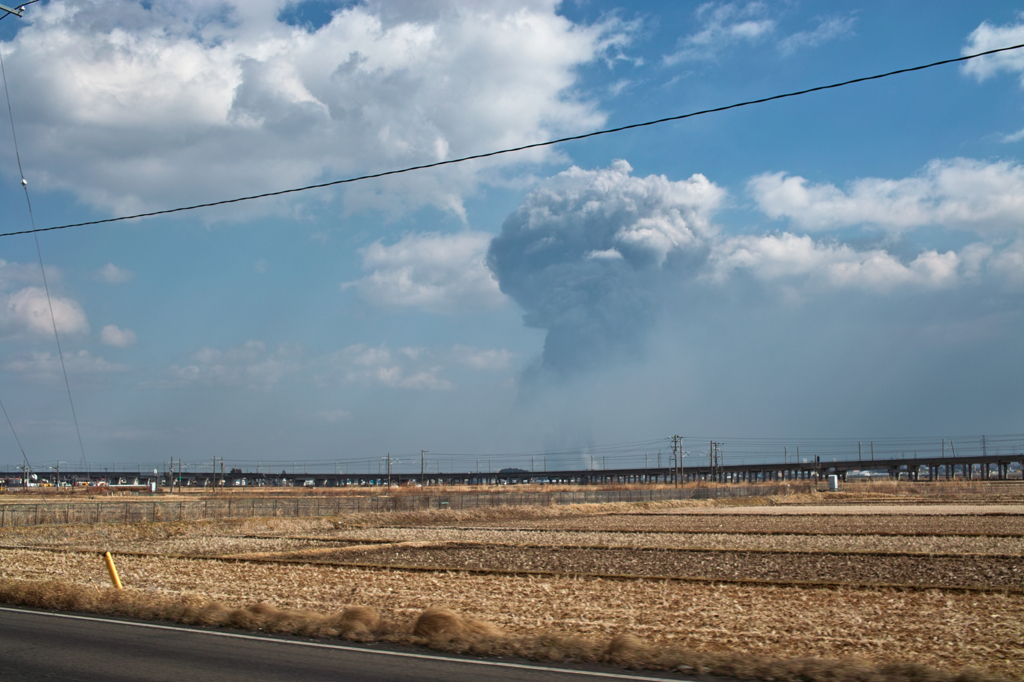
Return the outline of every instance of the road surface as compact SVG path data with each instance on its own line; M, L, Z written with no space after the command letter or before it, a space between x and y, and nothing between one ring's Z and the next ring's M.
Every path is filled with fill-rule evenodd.
M654 673L631 674L625 670L534 665L527 662L431 654L428 650L342 643L115 619L98 616L46 612L0 607L0 679L10 682L136 682L185 682L192 679L213 682L308 682L331 681L400 682L417 680L523 682L612 682L616 680L684 680L682 676Z

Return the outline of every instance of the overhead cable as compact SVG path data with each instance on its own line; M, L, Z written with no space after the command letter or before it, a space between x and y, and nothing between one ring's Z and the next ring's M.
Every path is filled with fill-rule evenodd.
M451 165L502 155L646 127L778 100L918 71L944 65L966 61L998 53L1024 48L1024 43L965 56L897 70L806 89L658 119L600 130L587 133L452 159L293 188L217 201L136 214L28 230L0 233L1 237L95 225L170 214L290 194Z
M82 464L88 465L69 382L58 333L55 317L39 243L38 236L38 231L35 227L34 215L28 189L28 184L22 168L15 130L15 125L4 65L2 57L2 51L0 51L0 74L2 78L19 173L27 205L39 263L54 334L73 418L80 447Z

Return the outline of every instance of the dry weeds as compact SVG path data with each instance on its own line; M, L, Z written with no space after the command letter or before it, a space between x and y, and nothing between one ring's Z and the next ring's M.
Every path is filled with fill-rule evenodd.
M428 607L410 625L382 620L371 607L350 607L330 616L306 610L282 609L258 602L235 608L189 596L169 597L131 590L94 589L53 581L20 581L0 579L0 602L38 608L79 611L208 626L218 626L315 637L338 637L353 640L425 645L436 649L483 655L519 656L542 661L575 661L773 681L836 682L999 682L999 678L971 666L953 673L904 662L873 665L860 659L834 659L808 658L783 660L748 654L701 652L676 644L654 646L629 632L618 632L605 643L600 639L568 636L554 632L525 635L507 634L491 623L470 618L445 607Z
M595 578L478 575L365 570L340 567L303 565L279 566L146 557L116 557L124 584L171 598L200 591L206 598L226 604L266 603L284 609L336 611L355 603L374 608L389 622L410 622L427 607L442 604L474 619L490 621L512 635L531 637L542 631L598 639L629 631L659 646L675 645L696 651L776 658L862 658L878 665L909 660L951 672L970 664L994 673L1019 678L1024 672L1024 606L1018 594L961 594L932 590L917 592L666 583L659 581L619 581ZM0 578L63 581L99 587L109 583L99 556L26 550L3 550Z
M398 552L435 552L438 542L492 541L507 567L544 553L572 558L572 552L556 552L557 547L659 547L663 549L818 549L828 551L890 551L893 548L946 554L1020 554L1024 533L1014 527L1024 516L984 516L992 507L970 510L973 515L843 514L849 507L797 515L801 507L786 507L787 515L732 512L715 501L357 514L333 519L253 519L182 524L58 526L0 531L0 544L113 550L125 584L154 598L191 603L207 620L234 613L235 623L260 623L264 606L291 614L259 627L297 627L315 620L310 614L346 612L355 603L381 614L379 621L362 621L363 634L350 637L407 637L409 642L429 642L413 634L414 621L428 607L449 608L471 621L488 621L507 635L470 640L435 636L432 646L475 653L513 653L551 661L569 658L664 667L667 650L684 670L793 679L823 679L829 664L820 660L852 657L868 662L846 664L847 679L885 679L886 674L910 679L898 662L912 660L951 673L969 665L1019 680L1024 675L1024 606L1019 595L688 584L659 581L369 570L334 566L246 564L164 557L116 556L117 550L198 556L259 552L335 551L339 542L365 545L348 548L347 561L378 539L420 545L399 547ZM103 592L109 581L98 555L34 550L0 549L0 580L58 581ZM949 533L993 533L1012 537L960 537ZM666 509L717 513L652 514ZM922 536L886 537L889 532L926 533ZM339 620L317 626L342 631ZM866 533L866 535L828 536L819 533ZM630 551L602 550L605 557ZM805 502L820 502L821 496L807 495Z

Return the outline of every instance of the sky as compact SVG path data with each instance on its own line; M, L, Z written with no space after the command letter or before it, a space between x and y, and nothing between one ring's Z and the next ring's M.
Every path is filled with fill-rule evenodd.
M37 234L67 375L66 386L33 235L0 237L0 396L13 428L0 429L0 466L32 466L152 468L179 457L194 468L223 456L230 467L284 466L376 472L388 456L398 469L516 466L589 466L595 452L617 467L669 448L676 433L694 458L714 439L777 458L785 444L955 438L1024 433L1024 50L755 106L408 174L163 216ZM696 111L1024 43L1024 6L1011 2L706 2L517 1L43 0L0 22L0 43L20 157L38 228L223 200L424 164ZM31 229L8 119L0 137L0 232Z

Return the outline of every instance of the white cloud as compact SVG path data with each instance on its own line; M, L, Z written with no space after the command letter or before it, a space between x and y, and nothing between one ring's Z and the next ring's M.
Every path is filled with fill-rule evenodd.
M1012 286L1019 287L1024 286L1024 240L1018 240L1000 252L992 255L989 266L992 271L1001 276Z
M1024 12L1018 16L1018 22L1014 24L995 26L986 21L979 25L967 38L967 44L960 50L963 56L1024 43ZM1019 49L966 61L961 67L963 73L974 76L978 81L983 81L1003 71L1020 74L1021 84L1024 85L1024 50Z
M451 350L457 362L477 370L498 371L508 369L516 354L506 349L479 349L471 347L457 345Z
M805 200L796 203L785 191L785 175L756 177L751 186L765 207L817 227L849 224L869 214L907 225L955 216L962 224L971 210L989 211L974 228L995 232L995 238L970 244L958 251L929 249L905 258L881 248L861 250L846 244L786 232L761 236L725 236L710 222L725 197L725 191L699 174L678 182L659 176L631 177L629 165L621 160L606 169L589 171L573 168L540 183L503 223L502 231L492 242L488 260L503 290L523 309L526 325L547 330L541 367L564 372L605 365L610 358L643 356L645 339L665 311L699 308L708 297L745 295L747 291L776 295L793 304L850 290L870 295L893 294L920 295L969 285L1009 285L1024 280L1024 238L1006 246L1006 233L1021 229L1010 208L1022 199L1009 196L1021 169L1008 165L958 161L932 165L925 176L912 182L864 180L847 194L831 186L810 188L802 177L793 182ZM921 199L918 183L930 188ZM887 181L888 193L877 188Z
M52 320L45 290L41 287L29 286L10 294L0 294L0 327L11 333L27 333L43 336L52 336L55 323L59 334L75 334L87 332L89 328L86 315L79 304L72 299L55 296L50 297L53 313Z
M269 262L265 259L259 259L253 264L253 268L256 273L261 274L265 274L269 269Z
M1018 142L1024 139L1024 128L1023 128L1015 133L1003 136L1002 141L1008 143L1013 143Z
M926 251L907 264L882 249L859 251L847 245L816 242L810 237L784 233L780 235L732 237L716 245L709 262L711 279L720 283L726 281L732 272L741 269L750 272L760 279L768 281L806 279L812 287L824 284L834 288L855 288L885 292L906 285L931 289L949 287L957 283L961 259L955 252Z
M128 282L134 277L134 273L128 270L118 267L112 263L108 263L98 271L99 277L105 282L115 284Z
M585 254L585 258L590 259L599 259L612 260L623 259L621 252L613 248L602 250L594 250Z
M38 264L27 264L15 263L0 259L0 291L6 291L28 284L41 284L41 278ZM59 275L59 270L51 266L49 271L51 279Z
M317 378L321 384L354 384L423 390L447 390L453 388L452 384L440 376L443 367L428 362L422 349L401 349L394 353L384 345L374 347L363 344L355 344L320 358L315 364L319 371Z
M56 353L32 351L26 355L12 359L4 364L4 370L20 373L37 380L48 380L62 376L61 360ZM64 365L69 375L98 374L106 374L123 372L128 370L129 366L119 363L112 363L100 357L94 356L87 350L81 350L76 352L66 353L64 357Z
M819 19L819 24L814 30L797 32L781 40L778 46L780 51L787 56L802 48L809 47L815 47L831 40L842 37L852 35L855 21L853 17L829 17Z
M766 17L768 8L763 2L733 3L722 3L709 2L700 6L696 12L697 19L701 24L701 28L698 32L679 38L677 51L663 57L664 64L671 65L683 62L713 60L724 49L738 42L754 42L775 30L775 21Z
M298 349L283 343L275 352L268 353L264 342L249 340L242 346L223 349L204 347L193 354L188 364L170 366L167 371L171 379L170 385L179 386L194 384L244 387L250 389L268 390L287 376L301 370L301 364L297 359Z
M342 289L355 288L366 299L379 305L398 307L414 307L433 312L454 312L495 308L505 301L493 275L484 261L492 235L480 232L463 232L450 235L431 233L408 235L389 247L376 242L362 250L364 270L370 271L369 275L357 281L344 283Z
M36 186L68 189L87 202L120 212L280 189L314 181L433 161L593 129L606 120L595 104L577 97L578 67L622 48L629 40L630 26L612 18L596 25L576 25L557 12L558 0L527 0L523 2L456 3L434 0L412 3L358 2L334 11L331 21L313 31L277 20L282 4L210 0L187 2L110 0L99 12L87 0L56 0L32 7L28 23L5 47L8 72L27 74L18 93L25 113L24 156L34 159ZM350 207L374 206L386 209L430 204L461 215L463 195L472 191L482 169L547 158L552 152L542 151L356 186L347 194Z
M864 178L853 181L845 191L831 184L812 184L804 178L783 173L768 173L754 177L747 186L761 210L773 219L786 218L804 230L827 230L863 224L896 231L931 225L970 230L980 234L993 235L1021 232L1024 228L1024 166L1009 162L986 162L959 158L931 161L918 176L899 179Z
M134 345L137 341L137 335L132 329L121 329L114 325L107 325L102 328L100 336L101 342L107 345L124 348Z

